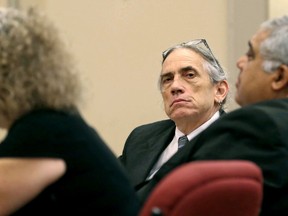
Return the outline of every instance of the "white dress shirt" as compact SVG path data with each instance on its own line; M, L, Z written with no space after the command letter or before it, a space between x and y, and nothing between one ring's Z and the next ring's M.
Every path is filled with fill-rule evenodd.
M147 180L150 180L165 162L167 162L178 150L178 138L186 134L183 134L176 126L174 137L170 143L162 153L159 158L158 160L150 172L147 178ZM219 111L218 111L207 121L203 124L187 135L188 140L190 141L201 132L204 130L217 119L218 119L220 115Z

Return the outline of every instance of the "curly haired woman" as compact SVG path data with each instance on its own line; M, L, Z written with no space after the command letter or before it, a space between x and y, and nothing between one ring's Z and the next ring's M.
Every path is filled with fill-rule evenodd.
M120 215L136 215L138 210L138 202L133 190L122 168L114 155L101 139L95 130L85 123L77 108L81 93L76 71L73 66L71 56L65 51L65 47L58 36L57 30L41 15L33 10L22 12L15 9L3 8L0 11L0 127L8 130L7 134L0 146L0 215Z

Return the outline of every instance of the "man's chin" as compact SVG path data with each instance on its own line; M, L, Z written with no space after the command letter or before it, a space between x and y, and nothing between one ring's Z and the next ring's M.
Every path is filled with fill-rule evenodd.
M188 112L183 110L183 111L178 110L174 112L169 116L173 121L177 121L189 118L193 115L190 110L189 114Z
M243 107L245 105L239 96L236 94L234 100L235 98L235 102L241 107Z

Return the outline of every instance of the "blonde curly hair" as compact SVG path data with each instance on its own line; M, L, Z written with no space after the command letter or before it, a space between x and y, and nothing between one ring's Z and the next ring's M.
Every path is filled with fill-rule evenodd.
M24 12L10 8L0 8L0 115L8 122L12 123L20 116L30 111L37 109L49 108L59 110L75 110L79 98L80 100L80 85L72 59L69 53L66 51L64 43L60 40L57 30L44 16L39 14L35 9L30 9Z

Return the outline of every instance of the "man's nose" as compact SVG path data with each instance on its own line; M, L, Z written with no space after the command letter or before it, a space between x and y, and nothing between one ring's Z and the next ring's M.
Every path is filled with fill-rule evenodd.
M243 69L244 66L247 61L247 56L244 55L242 56L237 60L236 65L239 69Z
M174 96L174 94L179 94L184 92L184 88L183 81L181 78L182 77L177 76L175 77L174 78L174 79L171 85L171 92Z

